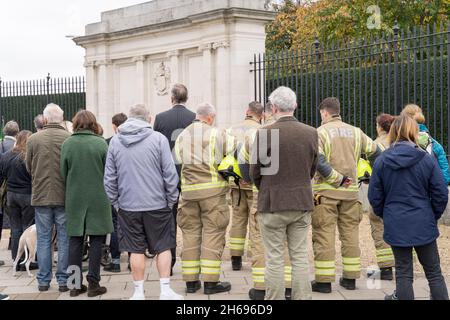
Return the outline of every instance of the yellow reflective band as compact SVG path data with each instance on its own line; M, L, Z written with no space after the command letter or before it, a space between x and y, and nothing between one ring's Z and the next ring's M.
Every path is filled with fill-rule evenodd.
M292 267L288 266L285 266L284 272L286 273L284 274L291 274L292 272Z
M335 276L335 270L333 269L316 269L315 272L316 275L319 276Z
M211 132L209 149L210 151L210 172L212 179L212 183L214 183L218 181L218 173L215 166L215 158L217 131L217 130L213 128Z
M231 250L242 251L246 250L245 249L245 246L241 245L234 245L230 244L230 246L229 246Z
M388 256L378 257L377 260L379 262L391 262L395 261L395 259L393 255L392 256Z
M262 275L262 277L257 277L255 276L252 278L254 283L265 283L265 279Z
M230 242L233 243L242 244L240 243L245 244L246 239L244 238L230 238Z
M380 249L376 251L378 256L378 254L380 255L389 254L393 254L393 252L391 248L386 248L388 249Z
M315 261L315 266L316 268L329 269L335 269L335 261Z
M336 190L344 192L358 192L359 190L357 185L352 185L348 188L336 188L328 184L322 183L324 184L316 184L313 186L313 190L316 191Z
M360 272L361 270L361 269L360 265L344 265L343 270L349 272Z
M265 273L265 268L252 268L252 274L255 275L264 275Z
M199 267L200 265L200 261L182 261L182 266L185 267Z
M209 267L213 268L218 267L219 269L223 261L217 260L201 260L201 266Z
M185 275L195 275L200 274L200 268L182 268L182 274Z
M219 267L219 269L211 268L203 268L202 266L201 271L201 273L205 275L220 275L221 271Z
M250 161L250 155L247 151L245 146L243 146L240 151L240 158L244 160L247 163L251 162Z
M370 154L372 152L373 144L371 140L368 140L367 142L367 146L365 152L366 150L366 154Z
M182 192L196 191L203 190L228 187L228 183L225 181L220 181L218 182L211 183L207 183L188 185L182 185Z
M347 258L343 257L342 260L343 260L343 264L346 265L360 265L360 260L361 262L360 258Z

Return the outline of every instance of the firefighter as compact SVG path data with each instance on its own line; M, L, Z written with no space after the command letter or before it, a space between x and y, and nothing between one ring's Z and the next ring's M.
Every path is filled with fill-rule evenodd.
M229 245L233 271L238 271L242 269L242 258L244 254L245 245L248 228L249 213L252 206L253 195L252 186L246 183L241 183L240 189L235 183L231 183L231 195L233 212L232 215L232 224L229 235L230 241ZM246 135L251 130L255 130L261 127L261 121L263 114L263 106L257 102L251 102L246 113L246 119L242 122L233 126L227 130L227 137L229 145L227 149L237 150L239 146L243 144Z
M216 115L214 107L206 103L199 106L196 119L193 124L184 130L178 138L175 145L175 153L177 162L182 165L181 178L181 197L177 220L183 235L182 268L183 279L186 283L187 293L194 293L201 289L200 273L204 282L204 293L208 295L231 291L231 283L220 282L222 255L224 250L226 233L230 218L230 211L226 200L226 196L229 190L229 183L218 173L218 166L226 154L226 144L225 133L213 127Z
M252 300L265 300L266 289L265 282L265 250L262 239L261 230L259 223L258 202L258 189L252 183L253 199L249 214L249 240L252 265L252 271L253 287L249 292L249 298ZM239 150L238 156L241 175L245 181L251 182L249 174L249 167L253 144L256 136L257 130L255 129L249 131L245 138L244 143ZM286 249L285 260L285 264L286 300L290 300L292 292L292 268L289 260L289 256ZM265 116L270 115L265 120L271 123L276 122L272 117L271 109L270 112L264 112Z
M395 265L395 261L392 249L384 240L384 224L382 219L374 214L372 207L371 206L369 215L372 234L376 250L377 263L380 270L379 277L380 279L389 281L393 280L393 268ZM377 117L377 129L378 137L375 141L383 151L389 148L388 134L391 126L395 118L392 116L387 114L383 114ZM367 277L375 277L379 275L374 272L368 272Z
M336 98L327 98L321 103L320 109L323 125L318 129L319 137L319 160L318 173L315 178L314 188L316 206L312 217L313 237L313 246L315 258L315 280L312 284L313 292L331 293L331 283L335 281L335 241L336 225L339 231L342 248L343 276L340 280L340 285L346 289L351 290L356 290L356 281L360 276L361 270L359 240L359 226L362 219L362 206L358 199L357 166L361 154L365 154L373 162L382 150L359 129L343 122L340 113L340 101Z

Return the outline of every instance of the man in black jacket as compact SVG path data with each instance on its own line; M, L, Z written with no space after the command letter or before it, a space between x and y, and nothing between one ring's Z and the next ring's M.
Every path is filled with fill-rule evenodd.
M164 135L169 141L171 150L173 150L177 138L180 133L190 125L191 125L196 118L196 114L187 109L185 105L188 100L188 90L183 84L175 84L172 89L171 94L171 98L173 106L171 110L162 113L156 116L154 127L154 130ZM172 269L176 262L176 248L172 248ZM173 214L176 226L176 219L178 207L178 202L173 209ZM177 165L177 170L179 177L181 174L181 166Z

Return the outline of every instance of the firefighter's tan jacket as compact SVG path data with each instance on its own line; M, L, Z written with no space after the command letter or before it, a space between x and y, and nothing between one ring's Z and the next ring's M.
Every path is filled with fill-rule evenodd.
M341 117L335 117L325 123L318 129L319 139L319 153L321 157L321 162L325 161L330 168L325 177L318 172L315 177L314 190L315 194L338 200L354 200L358 199L358 194L357 165L361 154L365 154L370 158L378 155L381 151L377 144L359 129L343 122ZM344 176L352 179L353 184L348 188L341 187Z
M388 136L385 132L384 134L380 135L375 141L383 151L384 151L390 147Z
M182 197L184 200L195 201L209 198L218 195L226 193L229 189L228 182L218 173L218 167L227 152L227 146L225 134L224 132L205 123L197 120L194 123L183 131L178 138L175 145L175 156L177 163L182 165L181 176L181 181Z
M228 151L232 150L232 152L240 150L245 144L248 140L255 136L258 129L261 128L261 123L251 117L247 117L244 121L238 124L231 127L227 130L227 149ZM241 185L241 189L246 190L252 190L252 185ZM234 182L231 182L230 186L233 188L238 188Z

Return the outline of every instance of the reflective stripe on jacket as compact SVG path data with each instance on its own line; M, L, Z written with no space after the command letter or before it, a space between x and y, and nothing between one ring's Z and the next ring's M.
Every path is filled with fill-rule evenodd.
M229 188L226 180L218 173L218 166L224 157L226 150L226 140L223 132L204 123L196 120L194 123L183 131L178 138L175 145L175 154L177 162L182 165L181 178L181 187L183 199L193 201L213 197L227 192Z

